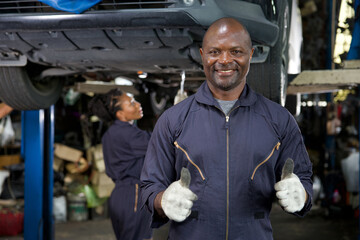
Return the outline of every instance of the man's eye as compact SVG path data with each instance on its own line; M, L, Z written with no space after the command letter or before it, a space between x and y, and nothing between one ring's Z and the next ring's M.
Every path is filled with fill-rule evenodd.
M234 50L233 49L232 54L237 55L242 54L242 51L240 50Z
M219 54L219 51L217 50L212 50L208 52L210 53L208 54L214 55Z

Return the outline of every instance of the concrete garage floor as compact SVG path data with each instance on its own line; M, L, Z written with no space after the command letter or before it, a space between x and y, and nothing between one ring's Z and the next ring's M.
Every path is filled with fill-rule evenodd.
M353 218L335 217L326 217L324 209L318 208L315 206L303 219L286 213L275 203L271 214L271 218L275 240L303 240L307 239L316 240L357 240L358 238L359 226L358 219Z
M305 218L299 218L286 213L275 203L271 215L271 217L275 240L305 240L309 239L316 240L354 240L358 239L358 233L359 227L357 219L352 219L340 217L326 218L323 210L314 208ZM74 239L79 240L116 240L113 234L111 224L109 219L104 219L102 220L97 220L81 222L76 222L56 223L55 228L55 240L70 240ZM167 230L166 226L155 231L153 240L166 240ZM23 236L16 236L14 237L0 237L0 240L22 240Z

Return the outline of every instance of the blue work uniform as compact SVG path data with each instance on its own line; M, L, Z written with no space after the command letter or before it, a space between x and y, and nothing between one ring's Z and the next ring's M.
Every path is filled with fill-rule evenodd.
M143 164L146 151L150 137L150 133L146 132L131 124L116 119L115 122L111 125L102 138L103 152L106 170L106 174L115 182L115 187L109 199L109 210L113 228L117 239L141 240L151 238L152 232L150 225L151 217L150 213L144 209L140 209L139 199L140 193L139 185L140 181L140 175Z
M311 207L312 185L312 165L307 154L299 128L294 118L286 109L256 93L247 84L231 111L226 116L219 105L205 81L196 93L164 112L157 122L149 144L141 177L142 183L142 201L152 214L152 227L159 227L168 220L160 217L156 214L153 205L155 196L160 192L165 190L172 182L179 180L182 167L188 168L191 175L190 189L198 196L198 200L194 202L191 215L184 221L179 223L172 221L170 226L169 239L188 239L192 240L205 239L209 240L218 239L228 239L265 240L273 239L269 215L275 195L274 184L280 180L282 167L287 158L292 158L294 162L294 172L299 178L308 194L308 199L303 209L295 215L303 216Z

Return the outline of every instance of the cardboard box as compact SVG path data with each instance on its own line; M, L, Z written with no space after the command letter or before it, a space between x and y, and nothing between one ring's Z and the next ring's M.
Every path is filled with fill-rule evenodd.
M111 178L107 176L105 172L101 172L94 170L93 169L92 174L91 183L94 185L101 185L114 184Z
M104 173L105 171L105 164L103 159L97 159L99 160L95 160L94 163L94 168L98 171Z
M112 180L112 179L107 176L106 173L94 170L92 173L92 175L91 182L94 190L98 197L102 198L104 197L108 197L112 194L111 193L115 186L115 184Z
M111 194L115 186L115 184L111 185L107 185L93 186L93 188L95 192L99 198L110 197Z
M94 160L97 160L105 158L103 157L102 144L99 144L95 146L93 152Z
M73 173L82 173L86 171L89 167L89 165L85 158L80 158L80 160L78 162L74 163L67 163L65 166L68 172Z
M64 167L64 165L63 160L55 156L54 155L53 164L53 169L58 172L59 172L63 171Z
M93 154L94 148L94 146L87 148L86 151L86 158L89 164L93 164L94 160Z
M21 159L20 154L15 154L17 155L0 155L0 169L5 170L5 168L3 167L15 164L19 164L21 161Z
M95 169L100 172L105 172L105 165L103 157L102 146L102 144L98 144L98 145L90 147L86 152L88 162L92 164Z
M83 154L83 152L74 148L72 148L62 144L57 143L53 145L55 146L54 154L55 156L64 160L75 162L79 161Z

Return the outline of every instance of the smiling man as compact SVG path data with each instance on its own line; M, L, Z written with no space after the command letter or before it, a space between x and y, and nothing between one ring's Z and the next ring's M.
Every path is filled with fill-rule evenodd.
M200 49L200 53L202 57L203 65L205 74L208 81L208 85L215 98L225 100L233 100L238 98L246 83L246 77L249 70L251 57L254 51L249 34L245 28L238 22L232 19L222 20L214 23L208 30L203 39L203 48ZM224 24L224 20L228 22L228 24Z
M172 219L169 235L169 239L211 240L224 239L268 240L273 238L269 216L273 200L277 195L280 204L285 211L302 217L311 209L312 181L312 166L305 148L297 123L289 112L278 104L269 100L255 92L247 85L246 80L253 51L249 34L243 25L234 19L222 18L213 23L204 36L202 49L200 51L207 81L203 83L196 93L164 112L157 122L149 143L141 176L142 186L142 202L152 214L152 227L158 227Z

